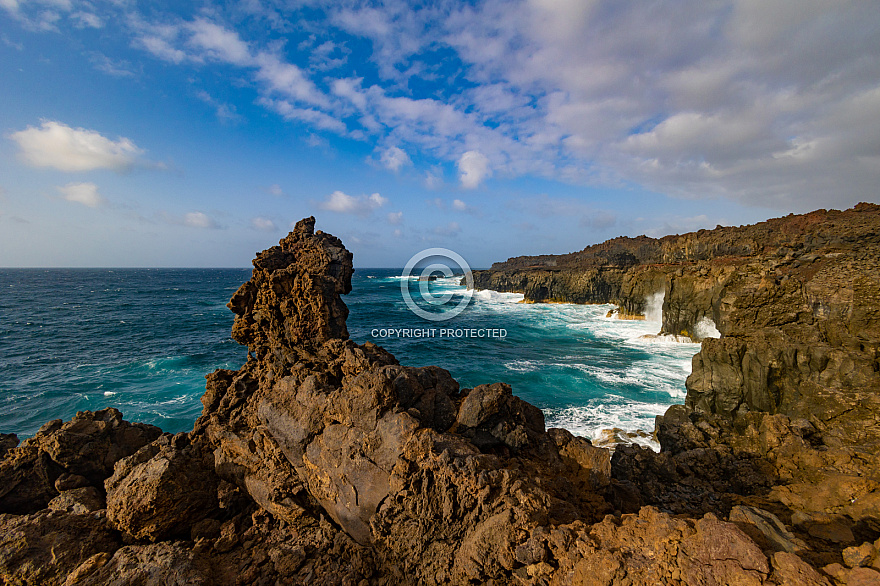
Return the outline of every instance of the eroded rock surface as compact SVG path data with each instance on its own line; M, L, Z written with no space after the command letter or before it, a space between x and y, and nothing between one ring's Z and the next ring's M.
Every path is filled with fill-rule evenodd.
M120 459L130 455L159 436L162 430L154 426L124 421L119 410L110 408L94 412L80 412L70 421L55 420L42 426L35 436L8 450L0 465L0 513L28 513L42 509L65 488L64 481L73 474L79 478L78 485L69 487L93 486L102 491L104 480L112 474L114 464ZM55 485L60 481L60 488Z
M31 439L10 450L0 466L0 512L0 556L0 578L11 584L449 584L611 585L616 584L844 584L878 575L874 431L864 418L875 412L871 397L874 314L862 278L853 272L836 290L814 272L797 286L750 278L767 245L730 230L714 240L700 233L661 242L659 259L678 268L646 264L659 250L653 239L617 240L596 249L597 264L575 279L588 290L580 301L615 301L615 295L632 295L621 310L637 314L636 296L673 283L680 293L666 295L671 323L689 323L711 309L724 338L704 342L686 403L658 419L659 454L627 444L613 453L560 429L545 430L543 415L500 382L463 390L445 369L403 367L382 347L349 341L342 295L351 290L352 258L339 239L315 230L309 217L275 247L256 255L252 278L237 291L228 305L237 314L232 337L249 348L247 361L238 371L220 370L208 375L201 416L190 433L171 436L151 427L125 423L114 410L78 414L70 423L52 422ZM788 321L764 323L767 304L790 309ZM878 212L871 206L848 212L872 223ZM859 405L837 413L829 406L843 397ZM777 248L792 238L760 230ZM873 241L864 230L859 252L869 255ZM745 321L764 324L737 337ZM810 295L812 309L803 314L800 295ZM699 265L724 256L747 260ZM44 569L44 559L59 548L55 563ZM811 397L829 409L812 413ZM792 339L809 349L791 353ZM544 282L526 275L525 286Z

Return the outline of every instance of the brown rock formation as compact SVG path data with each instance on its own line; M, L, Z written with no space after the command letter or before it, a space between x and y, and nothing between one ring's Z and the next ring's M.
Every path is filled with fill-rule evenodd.
M126 422L119 411L113 408L94 412L82 412L66 423L57 420L44 424L34 437L9 450L0 464L0 512L19 513L34 512L43 508L62 491L89 485L103 490L104 480L112 474L114 465L118 460L131 454L158 437L162 431L154 426ZM78 476L71 482L70 475Z
M880 205L861 204L845 212L820 210L803 216L788 216L752 226L719 229L659 239L616 239L571 255L515 258L474 275L477 287L522 292L534 302L547 299L618 304L624 316L643 311L648 295L664 292L662 334L693 334L700 319L711 318L723 337L703 339L701 351L694 357L685 406L674 406L658 420L656 433L662 447L660 455L631 445L618 448L612 461L612 476L629 490L630 507L647 502L678 512L712 511L725 516L735 504L760 497L768 507L780 507L803 536L813 540L809 553L800 553L818 563L824 558L817 551L855 540L852 533L875 536L880 529L880 300Z
M337 238L316 231L312 218L302 221L279 245L257 255L252 278L235 293L229 305L236 315L233 337L249 347L248 360L238 371L219 370L208 376L202 414L190 434L161 435L156 428L126 424L114 410L78 414L70 423L49 423L37 436L10 450L0 466L0 514L0 539L0 578L8 583L71 584L544 584L827 584L871 577L879 534L872 522L875 485L865 467L874 464L873 431L833 430L833 421L858 421L874 408L871 402L824 420L794 412L819 384L851 400L871 378L865 363L846 356L869 356L874 314L839 287L829 303L831 283L811 278L801 287L760 287L746 276L758 260L708 269L681 264L681 274L643 263L655 256L680 263L727 254L756 254L758 243L734 231L711 241L694 235L672 243L641 239L614 241L595 250L596 265L582 273L586 302L608 294L629 295L635 312L637 296L673 279L681 293L681 315L703 316L711 307L725 338L708 342L687 402L659 420L660 455L626 445L613 454L563 430L545 430L542 413L500 383L462 390L445 369L403 367L384 349L347 340L347 309L339 296L351 290L351 255ZM770 330L748 333L767 341L766 350L743 335L744 350L729 346L739 324L763 319L761 299L794 312L781 333L815 353L788 355ZM842 328L800 317L798 291L818 299L824 315L850 319ZM808 337L821 323L825 338ZM751 386L727 384L738 375Z

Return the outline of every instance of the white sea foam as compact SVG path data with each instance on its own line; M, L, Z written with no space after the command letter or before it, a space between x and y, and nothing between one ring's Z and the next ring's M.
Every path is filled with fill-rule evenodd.
M535 372L545 368L570 368L593 380L597 386L609 389L620 388L620 393L632 396L633 388L666 393L670 398L669 402L652 403L610 394L602 399L591 399L586 404L545 410L548 427L561 427L593 439L599 439L603 430L617 427L627 431L643 430L650 434L654 428L654 417L665 412L670 404L682 401L686 394L684 382L691 371L691 361L700 346L687 338L675 336L659 336L660 312L665 294L662 290L648 298L649 316L647 320L622 320L606 316L614 305L538 304L516 304L524 297L520 294L479 291L474 296L476 310L495 313L523 312L535 326L552 330L569 329L575 337L579 331L610 344L607 350L591 348L593 360L588 360L586 351L583 356L569 354L550 362L530 360L515 360L504 363L506 369L516 372ZM648 356L625 364L595 360L596 355L613 356L615 347L635 349ZM632 438L634 442L658 449L656 441Z
M667 393L671 397L677 399L684 399L686 392L682 381L690 372L690 362L679 363L669 360L654 360L639 361L623 370L589 364L572 364L572 366L608 386L624 386L639 387Z
M504 363L504 366L511 371L520 372L532 372L537 370L543 366L541 362L530 360L515 360Z
M524 295L520 293L508 293L489 290L479 290L474 292L474 298L482 302L487 303L515 304L520 303L524 300Z
M544 409L547 428L558 427L566 429L572 433L594 440L601 438L603 430L617 428L629 431L641 430L650 435L654 427L654 417L664 414L669 405L639 402L612 395L602 399L594 399L584 406L570 407L559 409ZM633 437L632 441L659 451L659 444L652 438Z

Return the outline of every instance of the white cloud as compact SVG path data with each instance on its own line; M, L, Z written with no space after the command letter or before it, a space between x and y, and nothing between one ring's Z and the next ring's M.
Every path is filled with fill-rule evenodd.
M98 191L97 185L90 182L83 182L79 183L69 183L62 187L57 188L65 200L94 208L98 207L104 204L104 200Z
M390 212L387 216L388 222L393 225L398 225L402 222L403 214L402 210L397 212Z
M194 212L190 212L185 214L183 218L183 224L190 227L207 229L216 228L218 227L217 222L212 218L203 212L198 211Z
M454 199L452 203L452 208L458 211L466 211L468 208L467 204L463 201L459 199Z
M259 91L259 104L291 121L377 145L405 145L408 153L377 149L379 162L397 172L417 157L458 164L462 187L475 188L493 173L505 176L537 175L581 184L636 185L689 199L720 196L751 204L802 209L877 199L880 104L871 97L880 91L880 46L875 42L880 14L870 2L732 0L721 3L684 0L673 3L612 3L599 0L480 0L464 3L322 3L319 12L298 3L277 3L270 8L248 0L228 11L203 11L189 21L158 13L152 22L132 9L125 15L137 44L163 60L180 65L222 65L237 69L230 77ZM111 3L84 5L63 0L0 0L0 6L33 29L57 29L64 23L89 25L78 12L86 9L102 22L113 22ZM287 47L252 26L235 27L245 13L272 30L286 30L301 22L311 37L297 47ZM492 165L462 160L461 153L479 153ZM371 51L364 56L347 48L365 41ZM436 188L442 173L428 173L425 184ZM373 67L379 71L366 83L358 74Z
M271 219L263 217L254 217L251 221L251 227L256 230L261 231L269 232L273 232L277 230L275 223Z
M191 58L185 52L176 48L166 39L159 36L149 35L144 35L137 39L138 44L158 58L175 64L179 64Z
M262 50L241 38L238 32L222 25L202 18L178 25L152 25L138 21L139 32L136 43L157 57L176 64L188 62L200 63L209 62L220 62L253 71L254 79L262 85L263 105L278 112L289 119L299 119L326 129L332 125L338 131L340 121L328 122L329 114L295 106L297 102L313 107L328 108L331 102L301 68L284 60L276 49Z
M373 193L372 195L350 196L341 191L335 191L329 195L327 199L319 204L322 209L335 212L364 216L368 216L376 209L380 208L388 202L387 198L383 197L378 193Z
M316 109L306 108L300 108L285 100L275 100L267 98L259 98L258 103L276 112L288 120L296 120L310 124L320 129L333 131L341 134L345 132L346 128L345 124L337 119Z
M478 151L466 151L458 161L457 165L460 172L460 180L463 187L467 189L472 189L478 187L484 180L492 175L489 159L484 155Z
M397 173L404 165L412 165L412 161L406 152L397 147L390 147L383 152L380 159L381 163L387 168Z
M11 16L23 24L25 28L37 31L49 31L58 32L58 22L73 9L73 4L68 0L0 0L0 7L4 8Z
M121 172L131 168L143 152L130 139L122 137L115 141L109 139L94 131L81 128L72 128L62 123L53 121L42 121L40 128L29 126L24 130L13 133L9 136L18 146L20 150L19 156L28 164L35 167L53 168L63 171L87 171L99 169L107 169Z
M880 45L865 43L877 33L878 13L870 14L865 4L812 0L796 5L782 1L735 0L725 5L688 0L672 5L624 4L612 10L597 2L534 2L515 4L488 0L450 14L446 39L472 67L469 76L484 81L506 79L515 95L533 95L532 115L504 116L501 120L532 146L532 155L553 161L557 176L596 183L634 181L657 191L693 198L719 195L753 204L803 209L823 205L845 206L861 199L875 199L880 167L856 164L871 136L880 137L880 110L865 104L863 112L873 111L857 131L843 123L829 123L857 96L880 88ZM501 98L484 84L471 94L472 106L486 112ZM801 158L779 157L779 152L796 152ZM840 147L820 152L821 143Z
M280 185L276 184L271 184L267 189L268 193L275 196L281 196L284 194L283 190Z
M431 190L435 190L440 188L444 183L442 176L442 171L438 168L433 170L432 170L425 173L424 184L427 189Z
M253 64L253 58L248 46L235 32L203 19L198 19L193 22L187 24L186 27L191 34L189 43L198 49L204 52L204 56L240 66L248 66Z
M255 59L255 63L258 68L256 75L258 80L265 82L270 91L294 100L299 101L315 106L326 107L329 103L326 97L306 75L300 68L293 64L282 61L277 55L270 53L259 53Z

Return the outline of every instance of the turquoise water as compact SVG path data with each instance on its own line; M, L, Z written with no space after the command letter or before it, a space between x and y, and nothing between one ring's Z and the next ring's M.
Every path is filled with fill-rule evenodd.
M30 435L50 418L69 418L78 410L118 407L128 419L155 424L170 432L187 431L201 411L204 375L216 368L238 368L246 359L246 350L228 337L234 316L224 304L251 272L246 269L0 269L0 426L0 432ZM623 321L604 317L611 306L520 304L522 295L477 291L466 310L448 321L433 322L414 315L406 306L401 295L399 269L356 269L352 293L344 298L351 311L348 323L351 337L358 342L372 341L390 350L403 365L418 366L434 364L448 369L464 387L496 381L509 382L517 395L545 410L548 424L594 438L602 428L653 429L653 418L673 403L684 401L684 380L690 371L690 359L700 346L641 337L659 331L658 323ZM440 279L430 284L431 291L453 295L450 303L433 310L441 313L457 303L464 290L455 279ZM439 329L495 330L495 337L440 337ZM382 330L435 329L435 336L422 338L387 336Z

